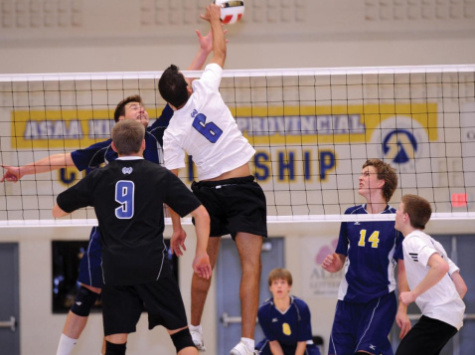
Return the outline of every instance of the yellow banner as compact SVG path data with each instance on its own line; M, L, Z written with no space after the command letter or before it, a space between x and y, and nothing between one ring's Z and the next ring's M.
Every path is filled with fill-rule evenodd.
M240 107L230 108L241 130L254 146L263 146L289 144L309 145L341 143L364 143L370 141L374 131L385 120L396 117L406 117L418 122L426 131L430 141L436 141L438 136L437 109L437 103L428 103L418 104L412 103L410 104L383 104L319 106L263 107L252 108L246 107Z
M378 104L356 105L264 107L236 107L230 108L244 136L255 146L270 146L290 144L309 145L344 143L365 143L370 141L375 129L388 119L396 117L406 117L417 122L425 130L430 141L437 141L438 134L437 111L437 104L433 103L411 104ZM114 123L112 110L34 110L30 111L20 110L12 112L12 149L53 148L73 149L87 146L110 137L110 132ZM148 110L150 117L158 117L160 111L156 109Z
M111 130L114 124L113 111L104 109L98 110L82 110L33 110L29 111L23 110L12 111L11 115L12 121L11 129L12 135L11 145L13 149L22 149L43 148L50 149L59 148L74 149L87 147L97 142L109 139ZM158 117L161 111L157 109L147 110L151 117Z

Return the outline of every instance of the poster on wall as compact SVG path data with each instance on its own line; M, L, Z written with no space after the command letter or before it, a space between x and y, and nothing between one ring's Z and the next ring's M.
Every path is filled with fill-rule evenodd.
M300 272L302 279L302 290L301 292L302 298L308 301L313 298L328 297L333 299L337 297L339 285L344 273L343 269L335 273L331 273L324 270L321 265L326 256L334 252L338 241L338 236L320 236L317 238L314 236L301 237L301 257Z

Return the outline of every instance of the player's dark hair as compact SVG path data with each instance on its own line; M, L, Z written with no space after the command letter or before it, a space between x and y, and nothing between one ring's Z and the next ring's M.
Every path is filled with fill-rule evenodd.
M138 153L140 151L145 134L145 129L142 124L138 121L134 120L122 120L116 124L113 128L112 133L112 139L118 154L121 155L129 155Z
M125 115L125 107L128 103L135 102L139 103L139 104L143 105L143 102L141 96L137 95L127 97L118 103L114 112L114 121L117 122L119 121L119 117Z
M398 177L396 173L395 169L388 164L379 159L368 159L363 165L363 169L368 166L372 166L376 169L377 175L377 179L386 181L382 189L383 196L386 202L389 202L397 187L398 183Z
M404 212L408 214L410 221L412 227L423 230L425 229L425 226L430 219L432 211L430 203L422 197L415 195L407 194L403 196L401 200L404 206Z
M291 273L286 269L280 268L276 268L272 270L271 271L268 276L268 283L270 287L272 283L275 280L281 279L286 280L289 285L290 286L291 286L293 281Z
M164 100L178 109L182 107L188 100L189 96L187 88L188 84L185 79L182 73L179 72L179 68L175 65L170 65L163 73L158 83L158 87L160 94Z

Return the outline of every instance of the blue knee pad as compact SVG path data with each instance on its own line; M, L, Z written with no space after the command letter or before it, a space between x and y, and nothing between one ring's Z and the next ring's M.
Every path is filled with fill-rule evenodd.
M86 288L81 286L70 310L77 315L85 317L89 316L90 311L99 296L100 295Z
M190 332L188 328L186 328L170 336L176 349L177 353L183 349L187 347L195 347Z

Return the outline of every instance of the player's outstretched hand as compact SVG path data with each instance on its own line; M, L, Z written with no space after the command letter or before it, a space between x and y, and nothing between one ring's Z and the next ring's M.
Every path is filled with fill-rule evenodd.
M336 272L338 271L343 267L340 257L335 253L326 256L322 264L323 269L330 272Z
M208 279L210 278L212 274L212 270L209 257L207 253L205 252L203 253L197 253L193 262L193 268L195 273L199 276L203 278Z
M181 229L174 230L170 241L170 246L172 253L178 256L182 256L184 251L186 251L185 240L187 236L185 231L183 228L179 228Z
M201 49L207 53L211 52L213 48L212 35L212 31L209 31L208 35L203 36L200 31L196 28L195 32L197 35L200 46ZM227 34L228 30L224 29L224 31L223 31L225 35ZM226 38L226 43L230 42Z
M400 331L399 338L403 339L405 336L410 330L412 326L411 322L407 314L407 310L406 312L398 312L396 315L396 322L399 327L400 327Z
M410 292L401 292L400 296L399 297L400 303L401 301L404 305L408 305L413 302L414 302L416 298L413 292L409 291Z
M204 37L198 29L196 29L195 32L198 38L198 39L200 46L201 49L206 52L209 53L212 51L213 47L212 37L212 33L210 30L209 33L206 35Z
M1 167L7 170L4 174L0 182L10 181L11 182L16 182L21 178L20 167L7 166L3 165Z
M204 20L210 22L214 20L216 20L220 21L221 11L221 6L214 4L208 4L206 8L206 13L199 16Z

